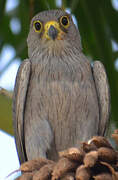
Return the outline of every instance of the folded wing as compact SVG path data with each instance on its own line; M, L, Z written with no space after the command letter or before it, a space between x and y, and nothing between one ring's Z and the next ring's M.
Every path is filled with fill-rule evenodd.
M16 144L19 158L21 164L22 163L25 161L26 161L26 157L24 143L24 111L26 98L28 87L29 80L30 76L31 64L29 60L24 60L22 64L20 66L17 75L15 85L13 99L13 121L15 137Z

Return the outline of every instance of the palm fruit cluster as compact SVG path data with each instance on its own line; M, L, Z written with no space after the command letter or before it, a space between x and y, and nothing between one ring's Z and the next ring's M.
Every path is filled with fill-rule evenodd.
M118 153L112 146L106 138L100 136L96 136L87 142L82 143L80 148L77 148L73 147L68 149L61 152L59 152L59 158L57 162L50 160L42 158L37 159L28 161L22 164L19 169L22 173L22 175L16 179L19 180L118 180ZM116 130L112 136L114 139L117 145L118 145L118 130Z

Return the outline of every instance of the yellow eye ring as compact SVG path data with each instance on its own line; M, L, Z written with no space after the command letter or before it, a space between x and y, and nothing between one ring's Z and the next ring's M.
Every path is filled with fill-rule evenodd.
M68 28L70 24L68 16L63 16L60 18L60 22L63 27Z
M33 22L33 26L35 31L36 32L40 33L42 30L42 25L41 21L37 20Z

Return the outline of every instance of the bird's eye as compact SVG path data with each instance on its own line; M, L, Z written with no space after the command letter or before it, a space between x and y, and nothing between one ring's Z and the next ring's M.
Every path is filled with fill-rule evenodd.
M33 26L36 32L41 32L42 28L42 23L38 20L36 21L34 21Z
M69 25L69 18L66 16L62 16L60 19L60 21L61 25L67 28Z

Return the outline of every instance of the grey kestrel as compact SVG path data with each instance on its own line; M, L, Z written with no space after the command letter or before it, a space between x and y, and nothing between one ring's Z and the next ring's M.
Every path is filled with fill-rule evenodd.
M15 136L16 144L20 161L21 163L25 161L40 157L45 157L51 159L57 159L57 152L72 147L77 147L81 141L87 140L94 135L104 135L109 117L110 106L109 87L106 73L103 65L100 61L95 61L92 66L86 56L83 54L82 49L80 35L78 30L74 24L70 14L67 13L62 10L48 10L50 11L45 11L38 14L32 19L29 33L27 41L28 47L28 59L24 60L19 69L17 74L14 92L13 105L13 117Z

